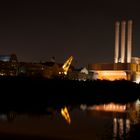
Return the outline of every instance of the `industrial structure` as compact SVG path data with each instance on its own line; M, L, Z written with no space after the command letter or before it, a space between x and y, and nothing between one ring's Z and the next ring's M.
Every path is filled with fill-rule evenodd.
M65 62L62 67L62 73L65 75L67 75L68 71L73 59L73 56L70 56ZM60 73L61 75L61 72Z
M36 63L18 62L17 58L15 54L9 55L0 55L0 75L3 76L15 76L19 75L34 76L41 76L50 79L58 76L62 77L67 75L68 78L74 80L84 80L84 81L88 79L93 80L99 79L102 80L119 80L123 79L133 81L139 83L140 81L140 58L138 57L132 57L132 24L133 24L132 20L128 20L130 21L120 21L122 22L117 21L115 24L115 38L114 57L114 61L111 63L88 64L88 66L80 70L72 69L71 64L73 60L73 56L71 56L62 64L56 63L54 60L49 62L41 63Z
M121 24L117 21L115 24L115 43L114 58L114 62L112 63L89 64L87 68L89 73L89 79L94 79L107 80L111 80L111 81L115 80L119 80L123 79L133 81L139 83L140 81L140 58L138 57L132 57L132 20L127 21L129 22L123 21L121 21ZM126 27L127 24L127 29ZM127 53L127 57L126 55ZM121 26L121 29L120 27Z
M49 79L62 76L66 76L68 73L70 69L70 66L72 62L73 58L73 56L71 56L63 63L65 64L60 64L53 61L46 62L42 63L27 63L25 62L19 63L19 75L34 76L38 77L39 76L44 77Z
M51 61L43 63L40 62L40 63L21 62L19 62L16 55L14 54L10 54L12 55L0 55L0 76L29 76L40 77L44 77L50 79L56 77L62 77L67 75L71 68L71 64L73 59L73 56L71 56L63 63L65 64L61 64L54 62Z
M18 63L17 56L14 54L10 54L12 55L0 55L0 76L8 76L6 75L11 76L17 76L18 74Z

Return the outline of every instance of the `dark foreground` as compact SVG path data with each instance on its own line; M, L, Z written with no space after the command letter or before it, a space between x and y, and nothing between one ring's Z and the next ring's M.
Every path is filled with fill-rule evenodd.
M0 80L0 94L1 92L0 99L0 110L13 110L17 109L18 111L21 110L23 111L26 110L30 111L30 108L33 112L34 110L33 108L37 108L35 110L42 111L47 106L55 106L59 107L60 106L72 104L74 105L83 103L87 104L91 104L95 103L96 104L112 102L117 102L123 103L132 102L134 101L140 97L139 90L140 92L140 85L132 82L123 80L121 81L99 81L101 80L93 81L75 81L64 79L63 80L59 79L54 79L50 80L41 78L27 77L1 77Z
M60 113L60 111L57 111L55 115L51 116L45 115L41 115L40 117L34 116L29 116L29 114L19 115L12 121L2 120L0 120L0 139L8 139L8 140L12 139L17 140L17 139L24 140L88 140L96 139L101 140L112 140L127 139L125 140L134 139L139 139L139 123L137 124L133 124L132 122L129 124L125 125L125 121L130 119L130 118L129 114L122 113L118 112L106 112L90 110L85 110L81 109L79 104L79 108L75 106L72 110L68 110L71 118L71 124L68 124L65 119L64 119ZM114 132L114 119L118 119L118 125L119 127ZM120 119L124 121L124 125L120 125ZM125 133L125 130L127 130L127 133Z
M62 139L57 138L59 139L54 138L44 137L39 136L41 137L37 136L32 136L24 135L10 134L0 134L0 139L3 140L64 140Z
M55 131L59 137L58 131L62 130L61 131L62 137L65 130L69 136L69 132L73 132L74 135L76 131L79 133L79 139L83 138L88 140L89 132L91 136L95 133L94 137L96 138L96 134L93 130L97 130L96 126L100 126L101 124L98 118L103 117L103 120L104 125L100 127L98 133L100 133L100 130L104 128L104 126L113 127L108 125L111 120L112 118L108 120L109 122L105 121L106 117L102 116L102 115L98 116L95 115L93 120L91 116L87 117L88 126L87 124L86 126L85 115L82 110L77 121L78 124L73 125L73 124L69 126L64 124L66 129L61 128L62 124L58 122L54 125L54 120L49 117L48 121L40 119L39 118L37 126L36 121L32 122L32 119L24 122L17 119L17 122L13 121L14 115L27 114L30 116L34 115L35 116L40 116L44 115L50 116L54 116L55 113L59 114L60 119L60 109L65 106L69 107L69 111L73 112L78 105L84 104L89 105L110 103L111 102L124 104L133 102L137 100L140 96L140 85L129 81L101 81L100 80L94 81L75 81L64 79L63 80L57 79L47 80L47 79L31 77L0 77L0 113L8 114L9 118L10 118L9 122L0 122L0 139L5 139L36 140L59 140L60 138L50 133L50 126L54 127ZM25 123L27 128L31 127L33 131L35 126L36 132L40 132L46 134L46 136L25 135L16 133L19 127L23 133L22 129L25 129ZM137 134L139 134L140 129L139 124L130 132L130 139L135 139ZM81 134L85 134L85 129L88 129L86 137L82 137ZM40 128L43 128L43 124L45 129L41 132ZM83 120L79 121L82 117L83 115ZM9 133L10 131L13 132L14 130L14 133ZM75 117L77 117L77 111L76 113ZM44 126L44 121L46 123ZM51 122L53 124L48 124ZM111 132L106 132L109 134ZM91 119L91 122L88 120ZM93 125L89 124L93 123ZM98 135L100 138L100 134ZM58 120L58 118L55 119Z

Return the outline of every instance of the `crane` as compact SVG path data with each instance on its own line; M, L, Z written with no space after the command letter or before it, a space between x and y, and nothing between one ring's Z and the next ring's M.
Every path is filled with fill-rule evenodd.
M64 63L62 67L63 71L64 74L67 75L67 73L72 62L73 58L73 56L70 56Z

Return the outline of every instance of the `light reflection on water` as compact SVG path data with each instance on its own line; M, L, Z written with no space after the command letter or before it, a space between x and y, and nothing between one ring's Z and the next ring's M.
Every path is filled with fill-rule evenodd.
M12 123L7 123L8 119L6 115L1 113L0 118L0 132L4 130L5 131L7 131L11 133L17 133L17 129L19 128L18 133L31 133L34 135L44 135L42 136L61 138L74 140L81 139L79 140L89 139L108 140L127 139L131 130L132 126L138 123L139 123L140 115L140 103L138 99L135 103L123 104L117 104L113 103L98 105L87 105L83 104L75 106L72 106L61 108L58 110L48 108L51 110L51 115L46 114L46 115L34 118L32 117L34 116L29 116L26 114L19 115L14 119ZM63 119L63 115L61 113L62 109L64 111L65 108L67 108L66 115L66 119L67 120ZM5 121L2 124L1 121ZM65 121L69 121L66 124ZM36 125L38 127L33 127ZM7 129L3 129L7 127ZM27 130L28 132L25 131Z
M61 108L61 114L65 119L68 124L72 123L71 122L71 120L68 109L66 106L63 108Z
M81 104L80 107L83 111L84 110L92 111L92 115L94 111L94 115L95 114L103 112L105 113L101 115L105 116L106 114L106 116L110 114L108 113L112 113L110 117L110 119L112 119L113 128L112 132L113 140L121 139L125 139L129 138L129 133L131 129L131 126L136 124L140 123L140 102L138 99L137 101L133 103L123 104L117 104L113 103L97 105L89 106Z
M128 119L123 119L121 118L117 119L119 118L114 118L113 121L113 136L114 140L118 139L118 138L122 139L126 139L128 136L130 129L130 120Z

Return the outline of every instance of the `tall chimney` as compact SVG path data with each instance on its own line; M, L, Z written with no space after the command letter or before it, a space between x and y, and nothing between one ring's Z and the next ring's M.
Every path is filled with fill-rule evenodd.
M126 23L127 22L123 21L121 23L121 63L124 63L125 61L125 29Z
M119 28L120 24L121 23L117 22L115 24L115 46L114 59L114 63L118 63L119 55Z
M132 49L132 20L129 20L128 23L128 29L127 42L127 63L131 63L131 59Z

